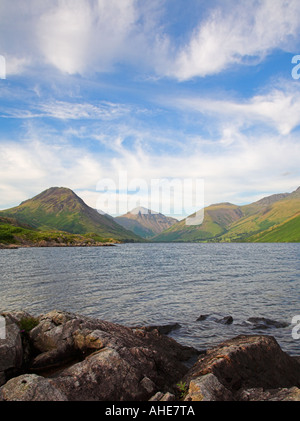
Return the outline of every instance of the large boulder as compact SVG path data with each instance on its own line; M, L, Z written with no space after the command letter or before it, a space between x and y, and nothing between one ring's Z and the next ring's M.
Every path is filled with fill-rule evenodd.
M33 358L30 369L34 372L52 377L52 384L64 394L70 400L142 400L150 398L158 391L168 392L189 370L183 362L196 355L197 351L192 348L182 346L172 339L159 333L157 329L148 329L144 327L131 328L108 322L65 312L53 311L39 318L39 323L30 333L30 339L37 355Z
M283 352L274 338L270 336L240 336L222 343L207 351L206 355L200 357L196 363L185 377L185 381L189 386L185 400L209 400L213 401L232 400L262 400L264 392L265 401L272 397L278 400L289 397L290 401L292 396L299 398L300 374L300 365L294 358Z

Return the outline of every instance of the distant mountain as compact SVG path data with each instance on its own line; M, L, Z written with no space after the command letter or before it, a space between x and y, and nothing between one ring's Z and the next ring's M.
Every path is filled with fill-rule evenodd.
M70 189L62 187L53 187L44 191L33 198L22 202L19 206L6 210L0 212L0 217L6 217L13 218L21 224L26 224L35 229L43 231L54 230L62 231L73 234L93 234L97 236L99 240L113 239L123 241L140 241L141 238L117 224L113 219L99 213L90 207Z
M115 218L115 221L123 227L128 230L130 230L141 237L149 239L165 230L178 222L175 218L169 217L157 212L147 209L143 207L138 207L123 215Z
M251 242L300 242L299 218L300 214L300 186L295 192L278 194L266 197L249 205L239 206L228 203L223 203L209 206L204 209L204 220L201 225L189 226L185 224L185 219L179 222L155 237L151 240L161 242L188 241L231 242L242 242L246 241Z

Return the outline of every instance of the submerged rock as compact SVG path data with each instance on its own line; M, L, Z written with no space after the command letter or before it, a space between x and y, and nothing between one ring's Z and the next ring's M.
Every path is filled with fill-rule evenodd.
M278 328L283 328L289 326L289 324L285 322L279 321L277 321L270 319L262 317L252 317L248 319L247 322L252 324L253 325L253 329L259 329Z
M176 330L181 328L181 325L178 323L172 323L174 324L160 325L145 326L144 329L149 332L156 330L160 333L164 335L166 335L170 333L171 331Z
M218 316L211 314L203 314L205 315L201 315L195 320L197 321L201 321L210 320L216 323L225 324L223 325L228 325L233 323L233 317L229 315L230 316L227 316L220 318L220 316Z

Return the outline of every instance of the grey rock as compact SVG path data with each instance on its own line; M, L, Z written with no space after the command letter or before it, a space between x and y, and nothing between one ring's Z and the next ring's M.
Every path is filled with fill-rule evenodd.
M244 390L262 388L263 390L286 389L300 386L300 365L296 360L281 350L281 348L273 337L264 335L243 335L224 342L217 346L207 351L205 355L200 357L195 365L191 369L184 379L189 386L188 396L195 399L195 396L207 398L213 400L240 400L244 399L246 395L242 395ZM208 396L207 391L215 390L216 391ZM205 377L211 373L215 378L209 377ZM231 397L227 394L226 389L231 393ZM204 387L206 395L202 392ZM296 392L293 396L297 396Z
M176 401L176 399L175 395L169 392L168 392L164 394L160 400L161 401Z
M210 373L191 380L188 393L184 400L187 401L229 401L234 400L233 395L218 379L214 374Z
M252 317L248 319L247 322L252 324L253 325L253 329L260 329L279 328L283 328L289 326L289 324L285 322L281 321L277 321L270 319L262 317Z
M44 378L34 374L26 374L10 379L5 385L0 388L0 401L67 401L66 396L54 386L53 385L50 380Z
M284 388L265 390L262 388L255 388L243 390L238 397L240 401L300 401L300 389L297 387L293 387L291 388Z
M56 387L71 400L131 400L148 399L158 390L172 390L173 385L188 371L188 367L182 362L188 361L192 356L198 355L198 350L180 345L173 339L161 334L157 329L149 330L145 327L131 328L76 314L54 311L40 317L39 324L30 333L30 338L38 355L33 358L30 369L41 374L51 377Z
M159 391L148 400L151 401L176 401L176 399L175 395L169 392L164 393L160 391Z

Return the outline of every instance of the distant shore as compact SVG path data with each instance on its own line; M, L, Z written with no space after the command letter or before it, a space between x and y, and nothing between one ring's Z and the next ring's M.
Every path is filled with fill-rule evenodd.
M69 243L64 243L46 242L42 242L30 244L0 244L0 249L10 249L29 248L50 247L97 247L114 246L119 243L89 243L91 244L77 243L73 244Z

